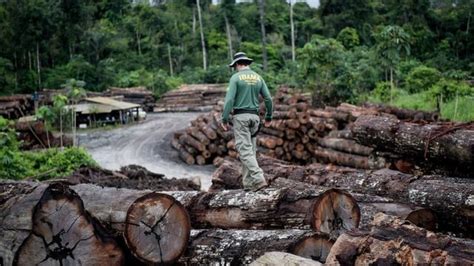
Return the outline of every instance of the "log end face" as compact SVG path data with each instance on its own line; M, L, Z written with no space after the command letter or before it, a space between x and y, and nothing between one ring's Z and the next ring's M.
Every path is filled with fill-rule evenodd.
M334 241L329 238L329 235L321 234L306 237L297 242L290 250L291 253L296 255L318 261L324 264L334 242Z
M168 195L159 193L151 193L137 199L130 207L127 213L126 224L124 235L127 245L135 256L142 261L146 263L171 263L177 260L183 254L188 243L191 226L190 219L184 207L172 197Z
M361 218L359 206L356 201L348 192L337 189L330 189L323 193L314 204L313 211L313 218L311 224L314 230L329 234L332 236L336 236L345 231L358 227Z

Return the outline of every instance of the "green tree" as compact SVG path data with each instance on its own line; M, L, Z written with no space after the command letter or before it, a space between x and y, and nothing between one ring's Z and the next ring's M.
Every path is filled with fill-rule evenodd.
M348 27L342 29L337 36L337 40L341 43L343 44L346 49L351 49L357 46L359 46L360 43L359 36L356 29Z
M428 90L436 83L441 79L441 73L436 69L422 65L413 69L408 75L406 79L406 87L410 93L416 93Z
M390 104L393 100L394 80L394 69L404 55L410 55L410 45L409 40L410 36L400 27L391 25L382 28L379 32L374 33L374 36L377 42L377 43L375 48L384 67L388 68L390 80L391 87L391 91Z
M86 82L79 80L71 79L61 86L67 90L69 101L70 99L71 109L71 125L73 136L73 146L76 146L76 127L77 127L75 106L82 98L86 97L86 93L84 89L85 83Z

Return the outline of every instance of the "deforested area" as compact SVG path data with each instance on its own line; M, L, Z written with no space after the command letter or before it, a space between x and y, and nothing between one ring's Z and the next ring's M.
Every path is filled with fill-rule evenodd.
M340 265L474 265L474 1L461 0L384 1L380 0L96 0L0 0L0 266L27 265Z

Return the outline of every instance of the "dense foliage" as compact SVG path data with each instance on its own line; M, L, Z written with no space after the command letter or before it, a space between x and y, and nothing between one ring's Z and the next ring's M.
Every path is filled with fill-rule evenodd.
M144 85L159 95L181 83L226 82L232 72L226 67L233 52L240 50L257 60L253 67L262 74L272 89L278 84L285 83L295 87L316 92L324 103L336 103L343 100L355 102L369 99L397 103L403 95L417 93L439 97L431 100L438 103L434 107L449 103L447 98L439 98L447 83L468 86L468 92L450 92L458 102L470 102L473 92L465 81L472 79L474 72L474 47L473 20L474 2L469 0L388 0L322 0L318 9L310 8L306 3L296 3L293 8L295 28L296 62L292 61L290 18L290 6L283 0L265 0L264 19L268 68L263 72L262 38L260 27L259 2L235 4L233 0L223 0L220 5L212 5L210 0L201 0L203 32L207 63L204 71L199 22L196 0L143 1L115 0L5 0L0 3L0 94L29 93L40 88L58 88L69 79L84 80L86 89L99 91L111 86L129 86Z
M20 151L18 142L14 131L10 125L10 121L0 117L0 178L14 179L31 178L36 178L41 180L50 178L67 176L77 169L82 166L93 166L97 164L84 149L75 147L62 149L51 149L40 151Z

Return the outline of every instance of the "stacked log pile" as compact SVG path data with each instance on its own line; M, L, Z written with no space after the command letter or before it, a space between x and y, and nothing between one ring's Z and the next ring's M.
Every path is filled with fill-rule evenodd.
M31 96L27 95L14 95L10 96L0 96L0 116L9 119L17 119L21 117L31 113L34 109L34 105Z
M19 121L15 123L15 129L17 133L18 138L21 142L21 149L26 150L39 149L43 149L52 147L71 146L72 144L72 139L64 135L61 137L58 133L53 134L49 131L47 131L43 122L41 121Z
M144 111L148 112L152 112L155 104L155 99L152 92L144 87L120 88L112 87L105 92L104 91L104 96L112 97L117 98L122 101L133 103L140 104Z
M274 98L274 106L273 119L269 127L262 127L257 136L257 143L262 154L284 160L304 164L315 162L321 162L366 169L377 169L387 166L384 158L372 152L373 148L355 143L349 128L355 119L352 113L345 110L345 106L316 109L311 108L309 96L304 94L291 94L288 89L283 88L278 91ZM226 132L219 128L222 106L216 106L213 111L202 115L192 122L190 127L181 132L175 134L171 144L179 153L182 160L189 164L208 164L227 156L238 158L236 150L232 130ZM261 115L264 116L264 108L262 103ZM372 110L371 113L378 112Z
M169 91L162 96L156 104L154 111L157 112L170 112L193 111L208 111L212 110L214 106L224 99L226 91L225 85L219 84L193 84L191 85L183 85L177 90Z
M187 264L248 264L268 252L278 251L291 253L314 260L343 263L376 257L381 259L397 257L399 263L413 261L424 262L417 254L429 255L437 261L442 260L453 263L473 263L473 244L471 240L460 240L428 231L399 218L382 219L380 214L374 215L375 219L364 226L365 230L359 231L361 216L366 215L364 205L381 199L363 194L350 194L345 191L320 187L304 187L286 183L285 179L277 178L271 187L258 192L235 190L212 192L186 191L163 191L158 193L150 190L138 190L97 186L92 184L67 185L63 183L5 182L0 183L1 196L7 196L0 208L0 257L5 265L43 262L63 264L87 263L102 264L172 263L178 261ZM370 249L357 251L361 245L367 245ZM364 243L363 238L372 240ZM417 221L412 216L409 221ZM428 243L426 247L420 243Z

